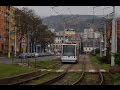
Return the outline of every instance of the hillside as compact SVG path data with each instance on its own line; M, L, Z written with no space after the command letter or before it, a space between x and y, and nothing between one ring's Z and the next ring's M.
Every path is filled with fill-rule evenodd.
M66 29L67 28L72 28L78 31L83 32L84 28L88 28L92 26L93 20L93 15L58 15L56 16L51 16L44 18L43 19L43 24L47 24L49 28L53 28L57 30L55 31L60 31L64 30L64 25ZM101 16L94 16L94 27L95 25L96 29L101 28L101 23L103 23Z

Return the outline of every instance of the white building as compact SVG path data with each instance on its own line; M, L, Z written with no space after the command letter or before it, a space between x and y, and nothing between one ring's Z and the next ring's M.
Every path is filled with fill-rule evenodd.
M55 32L56 37L55 38L53 46L53 50L55 53L60 52L62 47L61 48L64 38L64 31L58 31L60 32Z
M94 32L92 28L87 28L89 29L84 29L84 38L94 38Z
M89 29L84 29L83 38L99 38L100 37L100 33L97 31L95 31L91 28L87 28Z
M60 32L55 32L55 36L56 35L54 43L62 43L64 39L63 36L64 36L64 32L62 31L58 31Z
M95 49L99 48L100 43L99 40L100 39L95 38L97 39L88 39L84 41L83 42L83 48L84 52L90 52Z
M76 32L74 29L65 29L64 31L54 32L56 36L54 41L53 48L55 52L60 52L61 51L62 45L64 42L65 41L65 43L77 43L79 45L81 41L81 36L80 33ZM65 32L64 31L65 31ZM65 40L64 40L65 39Z
M53 34L55 31L55 29L51 28L47 29L50 30Z
M100 48L99 47L99 41L100 33L97 31L95 31L91 28L87 28L89 29L84 29L83 38L82 36L83 42L83 48L84 52L90 52L94 49Z
M92 52L94 48L92 47L85 47L83 48L84 52Z
M100 32L96 31L94 34L94 38L100 38Z

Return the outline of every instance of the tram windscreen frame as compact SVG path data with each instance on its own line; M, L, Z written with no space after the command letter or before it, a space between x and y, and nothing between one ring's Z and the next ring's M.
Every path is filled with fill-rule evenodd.
M63 56L75 56L75 45L63 45Z

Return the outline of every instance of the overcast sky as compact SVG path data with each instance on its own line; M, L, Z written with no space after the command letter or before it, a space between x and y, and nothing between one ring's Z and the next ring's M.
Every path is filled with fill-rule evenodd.
M49 16L52 15L57 15L56 12L60 15L61 14L72 14L87 15L93 15L93 6L56 6L58 7L50 6L15 6L20 9L20 8L25 7L27 7L31 9L35 10L35 13L40 16L43 17ZM112 7L108 6L103 6L95 8L95 15L106 15L112 12ZM116 14L119 15L120 15L120 6L116 6ZM107 8L105 9L103 11L103 8ZM51 8L54 7L53 9Z

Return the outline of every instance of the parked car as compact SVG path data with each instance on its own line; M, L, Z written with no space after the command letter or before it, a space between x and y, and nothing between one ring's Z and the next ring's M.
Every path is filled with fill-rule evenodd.
M35 57L35 53L31 53L31 57Z
M35 58L36 57L39 57L39 53L34 53Z
M55 54L52 52L49 53L53 56Z
M27 57L30 58L32 57L32 54L31 53L27 53Z
M19 58L23 59L27 58L27 53L21 53L19 56Z
M39 53L39 57L42 57L46 55L45 53Z

